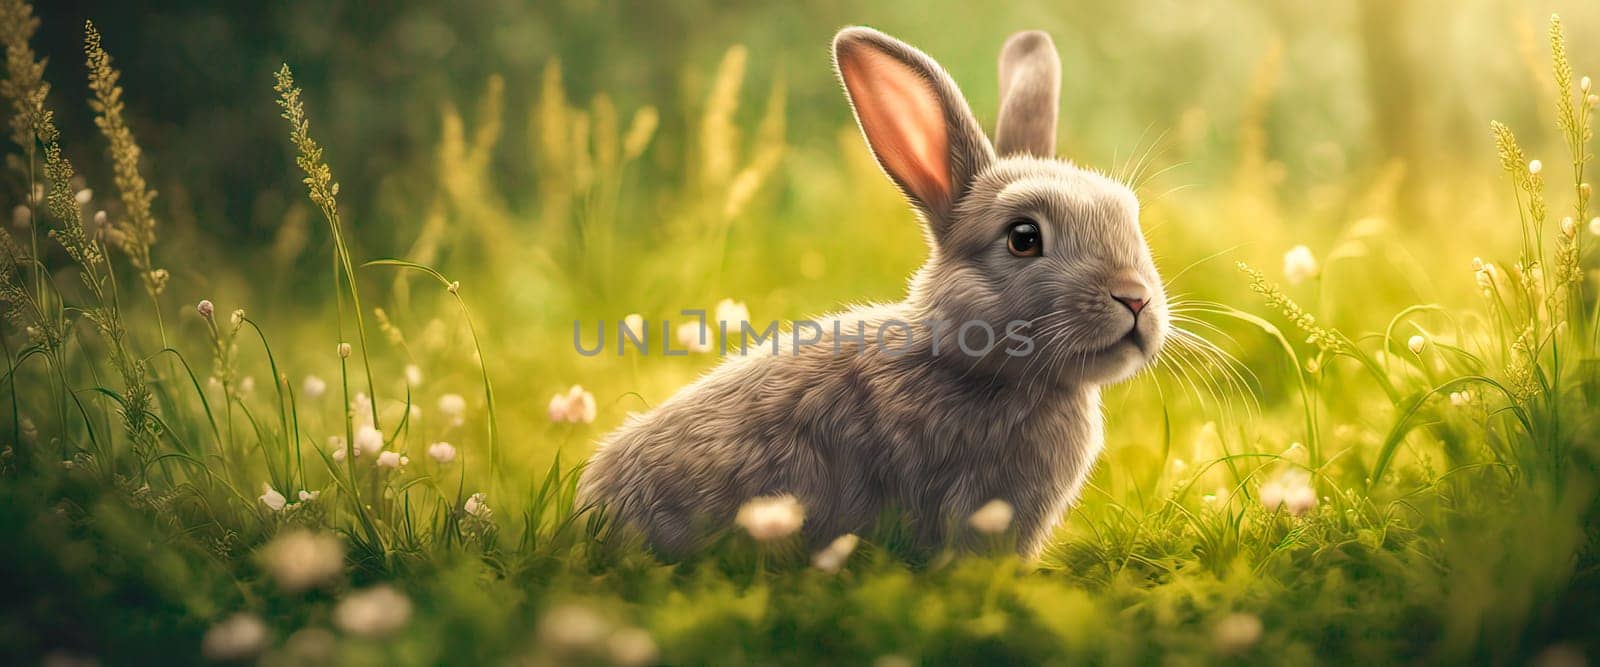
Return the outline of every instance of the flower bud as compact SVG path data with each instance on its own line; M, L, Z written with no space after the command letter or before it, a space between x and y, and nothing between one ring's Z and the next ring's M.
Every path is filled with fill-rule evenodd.
M1542 170L1542 161L1536 159L1528 162L1527 168L1529 173L1533 175L1539 174Z
M343 342L339 343L337 348L338 354L341 358L349 358L351 354L352 350L349 343Z
M200 316L209 321L214 317L214 304L208 300L202 300L196 305L196 309Z

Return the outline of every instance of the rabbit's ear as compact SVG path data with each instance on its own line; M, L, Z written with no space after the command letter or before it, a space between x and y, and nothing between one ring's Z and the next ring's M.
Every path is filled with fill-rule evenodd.
M1000 108L996 129L996 151L1002 156L1025 154L1043 158L1054 157L1061 81L1059 56L1050 37L1042 31L1024 31L1012 35L1004 45L999 60Z
M956 85L937 63L909 45L869 28L851 27L839 31L833 43L835 65L862 132L881 167L925 214L936 233L951 220L955 204L965 193L975 176L994 160L993 150Z

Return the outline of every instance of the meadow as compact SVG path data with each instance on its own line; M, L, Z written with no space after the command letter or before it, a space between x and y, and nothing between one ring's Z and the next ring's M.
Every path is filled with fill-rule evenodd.
M1600 10L1587 4L1359 3L1324 14L1290 5L1135 3L1125 8L1031 4L988 13L951 3L730 9L679 3L632 11L599 2L540 8L472 2L456 17L418 6L371 24L311 3L281 3L255 25L275 35L219 47L204 28L239 37L250 18L188 7L144 18L0 0L8 142L0 200L12 214L0 238L0 344L0 654L20 664L257 662L261 664L1174 664L1521 663L1578 666L1600 655L1600 280L1600 208L1593 200ZM821 556L805 552L795 537L732 526L714 547L683 562L663 563L573 500L580 469L599 437L715 366L718 355L580 355L572 337L634 316L677 333L687 308L784 322L900 294L927 251L915 217L869 156L826 63L827 37L846 23L873 24L923 48L951 70L985 124L996 113L994 56L1011 29L1050 29L1065 61L1061 155L1125 181L1141 196L1142 224L1193 344L1168 346L1157 366L1106 392L1107 448L1084 495L1036 562L1010 554L1003 515L987 552L918 554L891 525ZM184 86L221 83L229 93L206 105Z

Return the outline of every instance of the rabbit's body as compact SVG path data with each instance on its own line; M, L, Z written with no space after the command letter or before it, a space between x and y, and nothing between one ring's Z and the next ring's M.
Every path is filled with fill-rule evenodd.
M753 497L793 494L806 509L803 533L809 546L822 544L844 533L860 532L888 510L911 521L918 543L931 546L965 538L965 517L994 498L1014 506L1019 550L1033 554L1079 490L1102 444L1097 388L1027 387L1017 381L978 381L965 357L933 354L931 338L913 335L908 348L893 326L882 350L873 336L884 321L923 322L906 303L853 310L821 319L825 333L820 343L731 360L647 414L633 418L603 444L584 480L584 497L605 499L613 519L643 528L650 543L669 555L687 554L711 530L729 525L739 506ZM863 321L867 345L845 336L835 354L831 322L837 320L846 334ZM947 339L943 351L958 345Z
M920 215L932 250L900 303L861 308L821 320L821 342L731 360L643 416L631 419L602 442L581 483L582 500L602 504L613 518L642 533L657 550L671 556L691 552L712 531L726 528L742 504L757 497L792 493L806 509L803 533L812 546L864 528L886 513L904 518L923 547L971 542L967 516L993 499L1012 505L1018 551L1033 556L1076 496L1104 443L1098 387L1130 377L1152 360L1167 333L1167 316L1162 284L1138 225L1138 202L1127 187L1053 157L1059 72L1054 47L1042 32L1020 33L1007 42L1001 57L1002 101L995 144L984 136L960 92L939 65L915 49L871 29L846 28L834 39L835 65L873 155ZM980 324L1002 340L994 345L961 345L963 328Z

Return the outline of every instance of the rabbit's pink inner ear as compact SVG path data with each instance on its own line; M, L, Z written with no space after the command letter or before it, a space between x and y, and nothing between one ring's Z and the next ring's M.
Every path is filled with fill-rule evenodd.
M866 139L886 171L925 206L936 209L949 202L950 192L949 136L945 116L932 84L897 58L864 44L841 49L838 55L840 71Z

